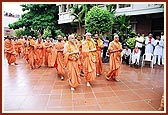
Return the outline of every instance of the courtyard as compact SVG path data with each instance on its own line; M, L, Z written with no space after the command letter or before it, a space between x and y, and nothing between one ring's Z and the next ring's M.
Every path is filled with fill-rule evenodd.
M120 82L110 81L105 80L105 75L107 72L109 67L109 63L103 63L103 74L91 83L91 87L87 87L84 77L81 77L82 81L81 86L77 87L75 91L71 91L69 86L67 82L67 76L63 81L57 77L57 73L55 68L50 68L42 66L41 68L31 70L29 66L25 60L21 57L17 57L17 61L18 65L8 65L6 60L4 57L3 64L3 90L3 111L8 112L41 111L46 112L50 111L55 112L71 112L75 111L80 112L88 112L95 111L93 112L102 111L108 112L137 111L155 111L159 108L161 99L164 89L164 66L159 66L155 65L153 69L147 65L141 68L131 67L125 64L121 64L121 70L119 76Z

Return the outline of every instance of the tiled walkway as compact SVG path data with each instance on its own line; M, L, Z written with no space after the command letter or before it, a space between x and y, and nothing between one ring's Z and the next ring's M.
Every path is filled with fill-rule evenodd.
M104 76L108 69L110 64L103 64L103 74L99 77L97 77L95 81L90 84L92 84L91 88L86 86L85 79L81 76L82 82L81 84L73 93L70 89L70 87L67 82L67 77L63 82L57 76L55 68L42 67L38 69L31 70L29 66L24 59L18 58L17 62L20 64L16 66L14 65L8 66L6 59L4 60L3 69L3 97L4 111L52 111L56 112L63 111L109 111L113 112L116 111L157 111L160 104L161 97L163 93L164 83L164 66L154 66L154 69L150 69L148 65L142 68L138 68L130 67L124 64L121 65L121 71L118 78L122 81L119 82L107 81Z

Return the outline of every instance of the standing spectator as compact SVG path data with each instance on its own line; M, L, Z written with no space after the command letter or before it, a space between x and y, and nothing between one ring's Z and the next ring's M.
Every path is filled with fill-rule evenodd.
M107 58L106 57L106 53L108 48L109 42L108 38L109 39L106 35L106 37L103 37L104 46L103 51L103 59Z
M136 34L138 35L135 41L136 41L136 45L134 46L136 46L140 49L141 53L141 57L143 55L142 51L142 47L144 40L144 39L141 35L141 33Z
M164 66L164 34L165 33L161 32L161 40L163 44L162 49L162 63Z
M131 49L127 48L129 47L127 45L126 48L121 52L123 53L122 60L126 62L127 65L129 65L129 61L131 53Z
M160 36L156 36L156 40L154 42L155 49L154 50L154 64L156 64L156 57L157 59L157 64L160 65L160 61L162 54L162 49L163 43L160 39Z
M146 38L145 45L146 43L145 49L145 53L152 53L153 54L154 45L153 44L155 40L154 39L152 36L151 32Z
M110 63L109 61L110 65L110 69L106 76L107 81L108 80L112 78L114 81L118 82L119 80L117 78L119 73L121 61L121 57L122 47L121 43L119 41L119 37L120 36L116 35L115 34L114 39L112 42L110 42L108 49L108 51L110 55Z

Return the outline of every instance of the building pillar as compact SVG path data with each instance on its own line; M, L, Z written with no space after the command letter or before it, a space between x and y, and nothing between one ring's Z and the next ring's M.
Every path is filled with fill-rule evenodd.
M59 15L62 11L62 5L63 4L59 5Z

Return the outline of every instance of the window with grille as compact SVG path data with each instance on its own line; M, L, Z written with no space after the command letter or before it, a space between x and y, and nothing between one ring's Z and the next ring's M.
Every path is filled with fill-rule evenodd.
M122 8L131 7L131 4L119 4L119 8Z

